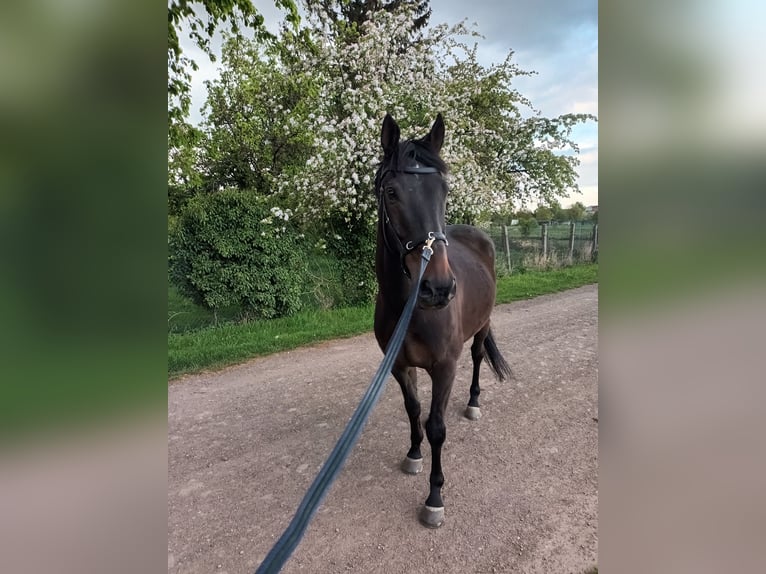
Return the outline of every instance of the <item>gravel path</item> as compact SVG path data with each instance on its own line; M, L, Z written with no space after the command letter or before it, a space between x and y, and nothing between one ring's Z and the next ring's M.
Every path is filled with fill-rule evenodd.
M447 439L443 450L445 523L439 530L427 530L417 522L417 510L427 496L430 449L424 440L424 472L417 476L405 475L397 469L409 445L409 428L398 384L390 378L361 438L283 573L332 573L568 573L581 574L597 560L598 438L597 338L598 285L589 286L496 307L491 320L498 345L514 371L515 380L498 383L485 365L482 370L482 418L474 423L463 418L471 374L469 344L464 349L447 414ZM371 333L253 360L218 372L188 376L172 383L168 390L168 571L174 573L252 573L286 526L359 401L382 357ZM430 379L422 372L418 380L424 414L430 402Z

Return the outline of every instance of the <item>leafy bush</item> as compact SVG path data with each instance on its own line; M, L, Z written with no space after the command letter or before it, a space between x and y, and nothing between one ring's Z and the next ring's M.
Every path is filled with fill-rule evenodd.
M307 279L302 296L303 308L326 310L334 308L343 307L346 299L343 289L344 280L343 271L335 257L328 253L324 243L314 241L314 245L305 255L305 259Z
M260 318L270 318L292 314L301 307L302 264L297 247L297 236L288 220L290 215L275 207L269 207L264 199L249 191L229 190L207 195L197 196L190 200L179 216L170 239L170 251L169 262L171 279L181 292L198 304L213 310L218 310L237 305L247 314Z
M530 235L532 230L538 227L538 223L536 219L532 217L524 217L519 220L519 225L521 229L522 236L527 237Z
M329 226L331 230L326 241L327 251L335 261L342 283L343 300L339 302L343 305L356 305L368 303L374 300L377 290L377 284L375 270L376 237L374 224L364 221L357 221L345 222L340 214L329 218Z

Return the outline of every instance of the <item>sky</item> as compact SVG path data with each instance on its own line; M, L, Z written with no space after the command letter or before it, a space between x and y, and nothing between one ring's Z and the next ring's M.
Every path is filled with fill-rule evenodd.
M516 78L516 87L544 117L553 117L567 113L589 113L598 116L598 0L508 0L431 0L431 24L447 23L454 24L464 20L485 38L469 39L478 43L478 60L485 65L503 61L510 50L514 50L514 61L521 69L538 72L534 76ZM582 193L560 199L565 208L578 200L586 205L598 205L598 124L591 121L574 129L573 136L579 147L578 183ZM217 64L213 63L189 42L182 40L185 52L199 64L199 69L192 77L192 122L200 122L200 110L206 95L204 81L215 78ZM254 4L264 17L268 27L275 31L282 18L272 0L254 0ZM220 38L213 44L220 46Z

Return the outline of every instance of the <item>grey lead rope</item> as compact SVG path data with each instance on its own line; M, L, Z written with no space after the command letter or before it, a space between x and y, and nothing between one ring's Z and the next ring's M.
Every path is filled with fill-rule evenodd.
M379 398L394 361L402 345L417 298L418 287L433 252L431 245L434 239L430 237L423 248L419 274L390 340L383 359L364 396L325 463L305 495L292 520L282 535L269 552L254 574L275 574L279 572L300 542L310 521L341 470L352 448L357 441L375 404Z

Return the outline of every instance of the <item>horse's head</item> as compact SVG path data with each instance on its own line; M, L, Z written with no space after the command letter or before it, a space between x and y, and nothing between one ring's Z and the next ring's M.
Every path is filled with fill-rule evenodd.
M384 157L376 175L375 192L378 200L380 221L386 248L400 257L402 270L405 275L412 277L419 268L422 248L428 239L435 239L432 245L433 254L419 287L419 305L424 308L441 308L446 306L456 293L456 280L448 261L445 214L448 188L444 176L447 170L446 164L438 155L444 140L444 124L441 114L438 115L429 133L421 139L400 141L400 128L388 113L383 122L381 137Z

